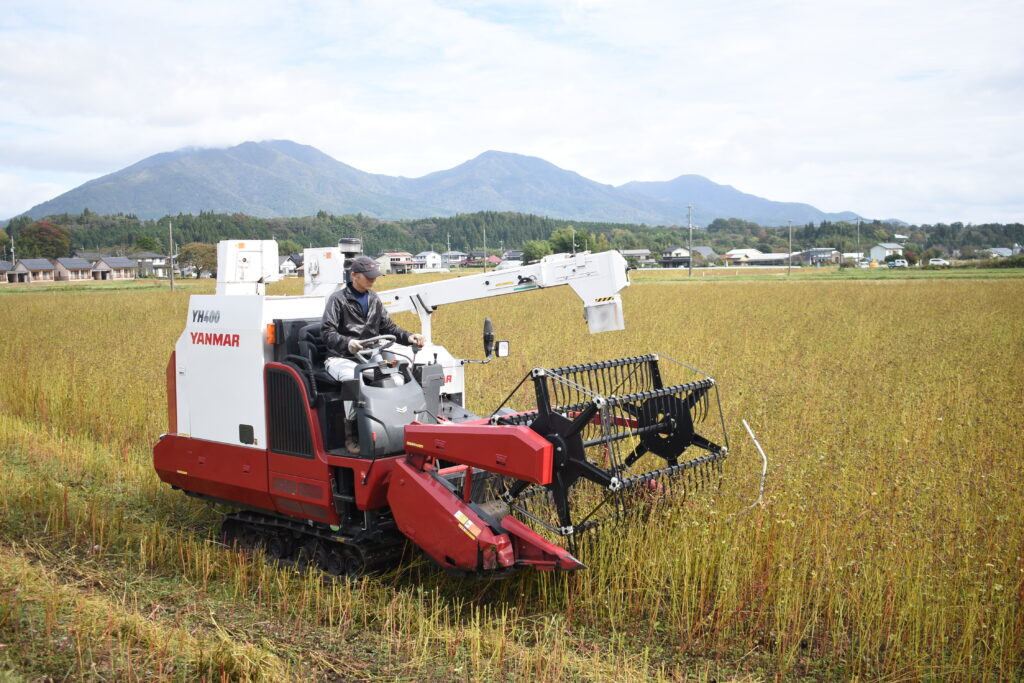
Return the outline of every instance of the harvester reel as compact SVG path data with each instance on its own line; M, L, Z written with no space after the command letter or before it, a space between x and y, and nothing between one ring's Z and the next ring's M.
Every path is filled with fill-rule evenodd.
M566 539L572 550L579 535L605 520L619 518L654 492L658 500L664 497L672 481L680 482L684 496L689 484L700 489L729 453L721 409L717 411L724 441L722 446L697 433L695 424L704 420L709 409L709 393L716 383L710 376L656 354L550 369L538 369L531 372L538 410L492 418L495 424L528 425L555 447L551 482L539 488L521 480L512 482L501 497L516 514ZM691 372L689 381L664 381L686 370ZM556 521L541 509L546 501L553 504ZM684 451L695 445L701 452L683 457ZM639 461L649 453L662 460ZM584 480L596 485L585 491ZM535 506L531 509L530 500L537 498Z
M663 458L671 465L676 464L679 455L692 443L695 431L690 411L684 401L676 396L668 395L649 399L640 405L623 405L625 410L635 416L641 429L658 426L662 428L642 432L641 442L647 451Z

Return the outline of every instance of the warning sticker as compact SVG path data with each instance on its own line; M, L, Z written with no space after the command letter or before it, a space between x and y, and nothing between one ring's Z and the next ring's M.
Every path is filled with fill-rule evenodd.
M454 514L454 516L458 522L461 529L471 538L475 540L481 534L481 529L460 510L457 510Z

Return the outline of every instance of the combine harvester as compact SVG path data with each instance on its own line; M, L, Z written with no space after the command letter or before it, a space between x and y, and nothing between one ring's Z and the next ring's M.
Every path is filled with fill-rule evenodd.
M320 323L327 296L346 284L346 265L360 250L359 240L341 240L338 247L306 250L304 296L266 296L265 284L278 278L276 241L221 241L216 295L192 295L184 329L167 366L169 429L154 447L154 466L162 481L195 497L232 508L223 523L224 540L281 559L303 560L332 574L351 576L396 565L408 539L446 571L495 575L523 568L574 570L585 567L575 556L577 538L592 527L661 495L672 480L697 485L719 472L729 448L713 378L658 354L531 371L497 410L482 418L464 407L465 366L508 355L508 342L495 342L489 319L484 323L484 360L459 360L431 340L431 313L441 305L568 284L582 300L590 333L625 329L619 292L629 285L626 262L618 252L559 254L530 265L379 292L388 312L415 312L428 343L411 360L388 352L393 337L366 343L353 379L337 383L324 370ZM361 453L354 455L345 450L346 402L353 404ZM714 399L721 431L718 443L696 433ZM523 412L512 408L519 400L532 408Z

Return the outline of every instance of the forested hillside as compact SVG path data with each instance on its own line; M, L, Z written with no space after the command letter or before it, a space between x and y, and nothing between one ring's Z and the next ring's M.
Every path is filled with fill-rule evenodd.
M273 238L282 243L282 252L336 244L339 237L361 237L365 252L374 254L386 250L424 251L454 249L464 251L484 249L497 253L503 249L520 248L532 241L547 240L555 233L573 227L578 248L650 249L655 252L673 245L687 245L688 231L684 228L627 224L568 221L512 212L478 212L446 217L385 221L361 215L335 215L322 211L314 216L287 218L258 218L241 214L186 214L147 221L125 214L103 215L87 210L80 214L61 214L45 219L69 230L71 250L130 252L141 248L166 253L169 226L173 227L174 240L178 245L196 242L213 244L223 239ZM968 258L974 250L987 247L1007 247L1024 242L1024 224L967 225L954 223L916 226L899 226L906 248L923 257L959 253ZM757 248L766 253L786 251L790 242L787 228L767 227L739 219L716 219L705 229L694 229L694 245L709 246L721 254L733 248ZM848 252L869 248L874 242L894 240L891 224L877 223L824 222L793 227L793 250L825 246ZM18 241L18 232L33 223L28 216L12 220L6 231Z

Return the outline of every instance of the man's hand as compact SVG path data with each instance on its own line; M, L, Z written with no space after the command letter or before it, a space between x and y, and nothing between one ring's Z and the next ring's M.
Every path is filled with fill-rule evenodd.
M426 342L425 336L419 333L410 335L410 342L420 347L424 346Z
M363 349L363 345L361 343L358 339L352 339L348 344L348 350L353 356L357 352Z

